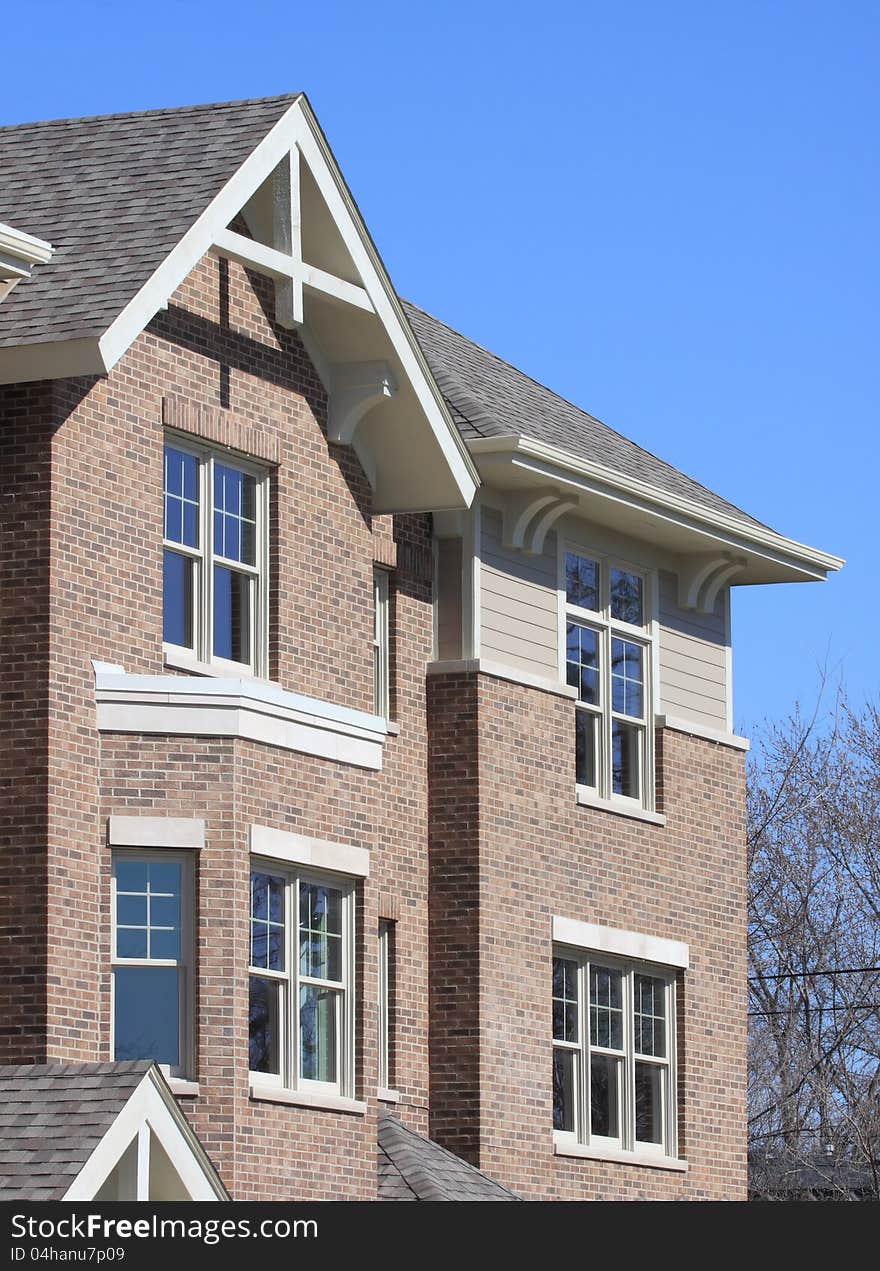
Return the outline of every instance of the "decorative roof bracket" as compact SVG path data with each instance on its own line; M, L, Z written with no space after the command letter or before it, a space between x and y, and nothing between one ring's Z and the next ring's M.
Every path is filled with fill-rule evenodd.
M547 534L560 517L577 506L577 500L560 494L556 489L523 490L506 494L502 509L503 543L506 548L520 550L529 556L542 553Z
M339 364L333 367L328 418L328 440L335 444L352 445L359 424L370 409L384 400L391 398L397 392L397 383L388 364L383 361L367 361L363 362Z
M712 614L720 589L746 567L747 561L745 557L734 557L729 552L717 555L691 557L679 572L679 589L678 600L680 608L706 614Z

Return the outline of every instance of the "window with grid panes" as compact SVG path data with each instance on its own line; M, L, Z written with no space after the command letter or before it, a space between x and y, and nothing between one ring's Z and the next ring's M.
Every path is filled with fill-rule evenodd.
M557 949L553 959L553 1131L594 1147L675 1155L674 1031L675 1009L674 973L577 951Z
M574 748L576 784L606 800L627 800L649 809L653 800L651 716L651 631L646 602L646 579L643 574L570 549L564 555L566 611L565 632L565 671L567 684L577 690Z

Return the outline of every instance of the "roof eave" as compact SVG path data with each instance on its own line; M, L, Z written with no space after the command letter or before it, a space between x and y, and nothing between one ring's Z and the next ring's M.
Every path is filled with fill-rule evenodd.
M552 481L593 499L626 506L659 525L674 526L690 543L689 551L697 553L714 546L761 561L764 575L763 581L818 581L845 565L843 559L788 538L768 528L758 526L621 473L534 438L512 433L501 436L472 439L467 443L484 481L497 480L504 468L516 472L520 481L537 485ZM747 570L734 580L737 585L752 581Z

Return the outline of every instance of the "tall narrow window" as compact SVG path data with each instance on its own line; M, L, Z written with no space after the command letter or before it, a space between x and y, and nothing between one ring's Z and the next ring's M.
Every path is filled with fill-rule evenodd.
M566 638L565 651L566 683L577 690L574 748L576 784L602 798L628 800L650 808L654 790L651 775L650 694L651 634L646 612L644 578L640 573L571 551L565 553Z
M389 575L387 571L375 568L373 578L374 607L373 663L374 667L374 713L386 719L390 718L390 672Z
M188 859L163 853L150 854L113 854L112 903L113 1056L115 1060L153 1059L175 1076L185 1075L189 1063L190 991L192 955L190 879Z
M553 958L553 1130L586 1144L619 1151L652 1151L673 1156L675 1149L675 1097L673 1067L675 989L673 973L617 961L604 956L559 949Z
M393 940L394 924L386 920L380 920L378 928L378 1084L380 1091L387 1091L392 1085L392 1055L391 1042L393 1011Z
M351 984L353 893L349 886L266 866L255 866L251 875L251 917L249 1023L249 1065L251 1072L293 1088L321 1088L343 1094L350 1092L353 1078L353 1007Z
M265 539L268 477L253 466L177 440L166 442L164 453L163 639L168 650L206 662L226 663L261 675L265 671L267 655L267 553Z

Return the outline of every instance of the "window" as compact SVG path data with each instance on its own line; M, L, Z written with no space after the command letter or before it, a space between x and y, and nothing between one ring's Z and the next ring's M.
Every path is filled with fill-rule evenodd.
M374 610L373 660L374 668L374 712L387 720L390 716L390 668L389 645L389 575L386 570L376 569L373 576Z
M167 647L192 659L223 664L265 675L267 663L267 555L266 536L268 476L249 464L174 440L164 446L163 639Z
M249 1065L251 1072L288 1088L306 1088L344 1095L352 1094L354 1058L353 971L353 893L351 885L287 871L269 862L253 867L251 878L249 1032Z
M674 1156L676 1136L674 1062L675 1018L675 985L673 972L578 951L557 949L553 959L553 1130L591 1147Z
M647 613L645 577L638 572L568 550L565 554L565 682L577 690L575 725L575 783L604 799L629 800L649 809L653 798L650 676L652 645Z
M190 1066L192 971L191 874L188 858L163 851L143 854L114 853L112 879L112 1052L115 1060L153 1059L174 1076L185 1076Z
M387 1090L392 1086L391 1047L391 1027L393 1008L392 979L393 975L393 923L386 920L380 920L378 928L378 1086L380 1090Z

